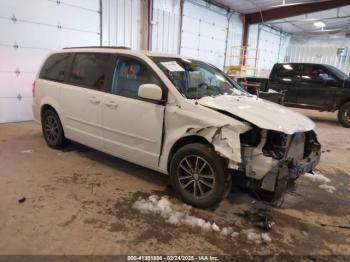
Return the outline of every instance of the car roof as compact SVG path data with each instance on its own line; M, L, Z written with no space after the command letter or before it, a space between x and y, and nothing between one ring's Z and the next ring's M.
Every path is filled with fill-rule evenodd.
M149 51L147 50L135 50L125 47L108 47L93 46L89 47L66 47L61 50L53 53L76 52L87 52L116 53L120 53L134 55L143 55L151 57L161 57L182 58L189 58L187 57L176 54L162 53Z
M287 63L289 62L286 62L282 63L278 63L276 64L283 65L322 65L326 66L328 64L316 63L307 63L295 62Z

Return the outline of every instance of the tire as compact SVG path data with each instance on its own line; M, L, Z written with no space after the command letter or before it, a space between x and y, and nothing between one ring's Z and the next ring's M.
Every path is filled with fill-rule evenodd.
M186 145L178 150L174 155L170 165L170 176L172 184L176 192L184 202L199 208L208 208L217 205L223 197L227 187L227 181L225 173L226 169L224 166L224 162L213 149L207 145L199 143L194 143Z
M338 120L344 127L349 128L350 128L350 102L345 102L340 108L338 112Z
M42 121L42 129L43 135L49 147L56 149L60 149L65 147L69 144L69 140L66 139L64 135L64 131L60 120L59 117L55 111L51 109L47 109L43 114Z

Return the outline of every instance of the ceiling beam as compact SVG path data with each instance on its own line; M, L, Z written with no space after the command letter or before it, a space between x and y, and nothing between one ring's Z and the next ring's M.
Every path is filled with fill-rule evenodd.
M270 22L267 24L272 25L278 24L293 23L297 23L306 24L321 20L323 21L327 21L337 19L350 19L350 16L335 16L337 17L319 18L313 18L309 19L309 18L294 20L283 20Z
M345 6L350 4L350 0L328 0L330 1L325 1L317 3L313 2L314 3L308 3L292 6L284 6L268 10L253 13L245 15L245 22L251 25L252 24L263 23L269 21L281 19L289 17L301 15L309 13L317 12Z

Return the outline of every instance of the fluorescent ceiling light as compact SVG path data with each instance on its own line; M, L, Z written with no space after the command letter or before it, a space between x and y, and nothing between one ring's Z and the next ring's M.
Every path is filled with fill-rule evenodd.
M325 23L321 21L318 21L313 23L315 27L322 28L326 27L326 24Z

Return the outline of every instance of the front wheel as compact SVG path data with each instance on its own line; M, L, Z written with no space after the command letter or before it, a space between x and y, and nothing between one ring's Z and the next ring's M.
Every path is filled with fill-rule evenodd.
M338 119L341 124L345 127L350 128L350 102L346 102L348 103L343 104L340 108L338 112Z
M171 162L170 171L171 180L175 190L181 197L183 201L191 205L201 208L208 208L218 204L223 197L226 189L226 177L225 173L224 162L213 149L207 145L198 143L192 143L184 146L176 152Z

